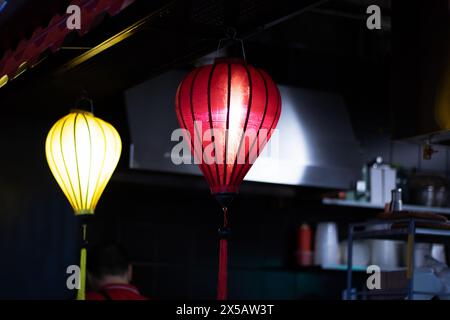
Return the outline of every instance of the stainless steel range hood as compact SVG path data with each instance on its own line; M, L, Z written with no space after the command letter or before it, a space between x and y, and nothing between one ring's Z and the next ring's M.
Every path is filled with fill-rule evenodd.
M283 103L281 117L275 134L248 174L245 180L288 185L300 185L341 189L347 189L358 178L363 161L351 125L345 104L341 96L334 94L281 85L279 85ZM172 130L179 128L174 109L174 98L177 87L186 72L173 70L151 79L129 90L125 93L131 138L133 143L130 162L130 168L136 169L200 175L200 171L195 164L174 165L171 160L171 150L177 142L171 141Z

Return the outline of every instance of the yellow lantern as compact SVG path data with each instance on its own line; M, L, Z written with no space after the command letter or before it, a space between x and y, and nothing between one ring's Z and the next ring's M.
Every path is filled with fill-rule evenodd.
M76 215L85 216L94 214L95 209L100 197L113 173L119 160L122 146L119 134L112 125L96 117L90 112L79 110L74 110L56 122L48 133L45 146L47 161L53 175L69 201ZM86 224L84 220L82 233L83 241L81 252L80 266L81 270L80 288L76 299L84 300L85 296L86 250Z

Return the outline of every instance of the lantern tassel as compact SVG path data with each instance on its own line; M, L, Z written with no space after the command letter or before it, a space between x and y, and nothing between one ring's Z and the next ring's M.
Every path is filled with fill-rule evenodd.
M227 293L228 263L228 240L227 238L229 233L227 213L227 208L224 206L223 211L224 217L223 228L219 229L219 238L220 236L219 245L219 268L218 275L217 296L217 300L227 300Z
M82 226L82 240L80 256L80 288L78 289L77 296L77 300L85 300L86 277L86 272L87 250L87 223L83 223Z
M82 248L81 250L80 257L80 288L78 291L77 296L77 300L85 300L85 292L86 272L86 260L87 252L86 248Z

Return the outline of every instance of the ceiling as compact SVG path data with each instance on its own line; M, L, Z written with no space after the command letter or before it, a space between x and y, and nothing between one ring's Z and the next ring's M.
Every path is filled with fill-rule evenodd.
M18 0L14 1L8 1L7 4L1 12L0 15L0 26L2 26L6 21L12 17L14 13L15 13L21 8L22 8L25 3L30 2L29 0Z
M278 82L298 84L333 91L346 90L347 81L355 81L347 75L364 67L377 73L384 72L379 63L389 56L389 29L370 33L365 27L365 1L329 0L301 0L295 1L273 0L199 0L151 1L137 0L116 17L105 17L99 25L82 37L75 33L66 38L62 49L55 53L46 53L43 62L0 89L0 105L10 113L19 113L26 109L32 114L39 109L39 114L48 113L49 118L64 113L84 88L97 101L98 109L115 107L110 105L103 106L103 101L116 101L123 91L169 68L189 68L197 59L216 50L220 38L224 38L232 27L236 30L236 38L243 38L247 59L254 65L264 66ZM44 25L57 12L64 12L69 1L46 0L42 1L23 1L14 5L8 19L3 18L3 26L0 30L0 49L12 48L24 37L28 36L40 25ZM78 65L73 59L139 21L133 35ZM389 19L390 1L374 1L381 5L385 19ZM239 43L229 41L231 53L241 54Z
M346 97L351 116L361 113L361 106L383 113L382 108L389 105L389 86L390 28L370 32L365 26L365 1L329 0L188 0L138 0L114 17L104 16L100 23L82 37L75 32L66 37L61 49L55 53L45 52L41 63L25 72L0 89L0 103L3 118L10 117L11 121L44 121L50 127L52 123L72 109L83 90L94 100L95 114L113 124L121 133L124 147L130 142L127 118L123 95L124 91L171 68L188 69L199 63L204 56L216 52L220 40L236 30L236 37L243 39L247 61L253 65L264 68L278 83L334 92ZM44 0L49 6L36 8L37 1L27 1L0 27L0 50L14 49L18 42L25 37L29 37L38 26L45 26L56 12L64 12L69 1ZM109 39L132 26L132 35L79 64L79 58ZM239 42L227 41L225 45L229 55L242 54ZM388 1L379 1L382 6L384 19L389 20L390 5ZM121 167L127 169L128 148L124 148ZM377 94L368 99L375 89ZM356 124L364 122L353 120Z

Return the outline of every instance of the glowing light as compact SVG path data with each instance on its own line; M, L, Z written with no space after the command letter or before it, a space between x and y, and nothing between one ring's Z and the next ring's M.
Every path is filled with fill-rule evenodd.
M248 181L252 181L293 185L297 185L301 183L307 166L311 164L309 148L307 142L301 120L301 115L298 114L298 108L295 107L295 101L292 100L286 87L281 86L279 87L283 102L283 112L281 115L278 126L267 145L252 167L244 180Z
M242 79L241 74L231 79L230 105L229 118L228 143L227 157L226 164L233 164L234 159L236 159L241 137L245 133L242 129L244 126L247 109L242 107L246 105L246 100L249 95L249 86L248 81Z
M8 83L9 79L8 75L3 75L0 79L0 88L4 86Z
M212 194L233 194L238 192L239 186L253 163L251 156L257 157L263 149L266 142L270 139L270 135L260 135L261 132L269 132L276 127L281 111L281 99L277 86L265 71L253 67L238 59L217 59L214 64L201 67L194 70L187 75L178 87L176 99L176 110L178 119L181 127L189 130L193 154L203 153L204 161L199 163L199 167L209 184ZM195 145L199 143L196 136L201 138L200 151ZM203 132L199 132L199 121Z
M24 62L20 64L11 80L13 80L20 76L21 75L26 71L27 71L28 67L28 66L27 62Z
M45 147L48 164L54 176L77 215L84 214L93 214L100 197L115 169L121 154L121 140L119 134L112 125L96 117L91 113L85 111L75 110L55 123L48 134Z

